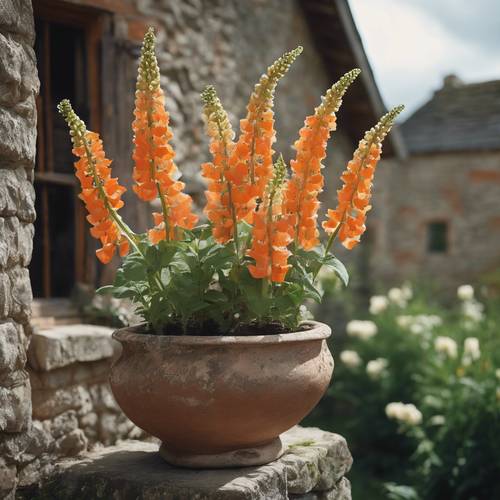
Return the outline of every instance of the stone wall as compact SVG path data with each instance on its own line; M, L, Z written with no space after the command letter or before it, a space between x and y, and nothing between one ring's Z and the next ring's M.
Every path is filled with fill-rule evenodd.
M500 282L500 211L498 207L500 191L500 154L496 152L478 152L474 153L452 153L412 157L400 163L388 163L378 172L377 189L374 197L373 240L370 269L375 280L396 283L408 278L427 279L450 291L460 284L488 280L496 273L497 287ZM448 251L444 253L429 253L427 249L427 224L433 221L444 221L448 223Z
M22 465L19 469L18 489L36 482L42 477L50 474L57 460L64 457L75 456L98 446L115 444L119 439L143 439L147 435L124 416L113 397L108 382L110 366L113 359L118 353L121 346L111 338L112 329L103 326L75 324L36 331L32 334L28 355L29 365L28 369L32 390L32 440L28 449L22 456Z
M36 119L35 96L39 88L33 47L35 33L30 0L5 0L0 3L0 239L0 496L11 495L16 483L17 469L20 463L19 458L28 442L31 422L31 392L29 378L25 369L26 353L30 330L29 325L30 306L32 298L28 269L32 251L34 211L34 191L32 185L36 135Z

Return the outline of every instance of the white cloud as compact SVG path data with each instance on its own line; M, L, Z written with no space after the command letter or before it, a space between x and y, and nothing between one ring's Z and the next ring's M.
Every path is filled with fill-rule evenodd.
M443 17L442 9L434 9L427 1L405 0L350 0L350 5L378 84L387 106L391 106L401 103L407 104L406 117L432 96L432 92L442 86L442 79L446 74L455 73L466 81L477 81L500 78L500 40L495 52L491 47L493 38L478 37L472 41L474 30L468 27L469 36L464 35L463 22L457 23L457 11L447 18ZM486 8L482 14L486 19L490 13ZM477 11L472 22L479 23ZM465 8L462 15L468 14Z

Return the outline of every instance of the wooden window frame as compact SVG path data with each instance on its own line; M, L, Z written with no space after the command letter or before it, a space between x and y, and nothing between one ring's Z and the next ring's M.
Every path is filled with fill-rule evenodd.
M101 131L101 106L100 63L101 57L100 44L105 24L105 12L55 0L33 0L34 18L41 23L43 32L39 35L45 38L43 63L45 67L44 75L49 81L42 88L45 107L52 108L50 91L50 70L49 23L58 23L68 26L73 26L83 30L85 34L85 45L89 115L88 127L92 130ZM58 173L53 171L54 166L52 136L48 134L44 137L44 130L51 130L52 113L45 114L42 108L42 99L37 96L38 132L37 147L39 151L35 173L35 179L40 185L42 214L37 215L42 218L43 236L43 273L42 280L43 284L42 297L51 297L51 276L49 225L48 216L44 216L48 211L48 185L62 185L75 187L75 197L78 189L77 180L73 174ZM89 238L86 229L84 205L75 199L75 260L74 277L75 283L94 283L95 263L88 255Z

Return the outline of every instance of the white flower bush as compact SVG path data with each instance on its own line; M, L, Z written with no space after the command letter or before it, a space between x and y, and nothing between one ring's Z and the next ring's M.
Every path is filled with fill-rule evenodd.
M426 297L421 291L413 298L404 286L392 289L387 295L374 295L370 301L370 314L375 326L352 322L338 369L336 390L326 397L335 401L326 420L314 423L333 430L342 429L348 439L366 451L366 461L361 464L385 482L404 481L416 492L411 498L431 499L452 498L500 498L500 483L497 478L500 467L500 451L498 445L500 427L500 296L486 296L486 289L478 293L469 284L457 290L457 301L453 306L441 304L438 294ZM380 452L380 443L391 443L391 456ZM347 413L334 416L342 406Z
M340 359L343 364L350 368L355 368L361 365L362 361L361 358L357 352L353 350L345 350L340 353Z
M373 321L367 320L352 320L347 323L346 327L346 331L348 336L365 340L369 339L376 335L378 331L377 325Z
M368 362L366 366L366 371L368 375L371 379L376 380L380 378L384 373L388 367L388 363L387 359L383 358L378 358Z

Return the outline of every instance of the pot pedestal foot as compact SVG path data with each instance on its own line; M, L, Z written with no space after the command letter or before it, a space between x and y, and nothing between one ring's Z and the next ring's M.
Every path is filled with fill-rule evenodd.
M267 464L281 457L285 450L281 440L279 437L269 442L259 446L231 451L214 454L193 454L170 451L166 445L162 443L160 447L159 452L163 459L171 465L176 466L197 469L231 468L261 465Z

